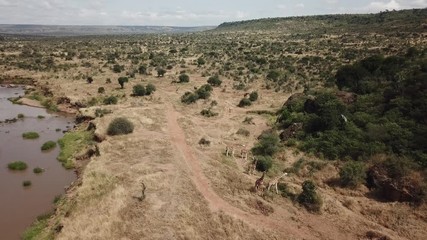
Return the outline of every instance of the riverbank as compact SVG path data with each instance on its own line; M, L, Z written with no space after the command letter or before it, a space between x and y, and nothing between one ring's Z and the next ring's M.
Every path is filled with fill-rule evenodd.
M56 197L64 193L64 187L70 185L76 177L73 171L69 171L63 168L56 158L62 150L57 146L56 141L64 136L63 132L73 128L74 119L60 114L48 112L43 108L36 108L23 105L14 104L7 99L11 97L25 94L22 86L10 88L0 88L0 119L15 119L15 121L3 121L0 125L0 187L2 194L0 201L0 226L1 238L10 240L19 239L23 231L40 215L52 210L52 202ZM5 166L14 161L20 161L27 167L19 171L15 170L10 170ZM42 150L42 146L49 141L56 143L48 150ZM34 133L35 138L30 140L23 138L23 133Z

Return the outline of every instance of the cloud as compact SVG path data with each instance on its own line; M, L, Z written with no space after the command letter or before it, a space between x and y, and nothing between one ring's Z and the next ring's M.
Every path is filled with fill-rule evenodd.
M371 2L368 7L369 9L381 11L382 10L391 10L396 9L396 10L401 8L401 6L396 0L392 0L389 2Z
M302 3L299 3L295 5L297 8L303 8L306 6Z
M427 7L427 0L391 0L389 1L374 1L370 3L369 4L369 5L365 7L365 9L371 12L376 12L386 10L394 10L417 8L423 8Z

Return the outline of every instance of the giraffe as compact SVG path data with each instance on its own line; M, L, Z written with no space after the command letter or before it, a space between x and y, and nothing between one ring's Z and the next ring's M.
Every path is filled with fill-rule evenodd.
M268 184L268 191L270 191L271 187L274 186L275 186L276 192L278 194L279 194L278 189L278 183L280 179L288 175L288 173L286 172L281 175L271 180Z
M226 150L225 154L226 156L230 156L234 157L234 154L235 150L233 146L232 145L228 145L226 146Z
M251 175L255 172L258 161L258 159L252 156L251 159L252 157L252 162L248 164L248 168L247 171L249 175Z
M262 175L259 179L256 180L255 185L255 192L258 192L258 190L262 190L264 188L264 184L265 170Z
M241 150L241 156L242 160L244 160L246 162L248 158L248 154L249 152L245 147L243 144L243 148Z

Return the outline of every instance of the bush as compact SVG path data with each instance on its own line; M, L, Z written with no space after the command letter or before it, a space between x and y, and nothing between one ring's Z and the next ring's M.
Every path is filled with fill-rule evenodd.
M217 75L210 77L207 82L212 86L217 87L221 85L222 83L222 81L220 80L218 75Z
M253 102L257 100L258 98L258 93L255 91L251 93L250 92L249 99L252 103Z
M252 104L252 103L248 98L244 98L239 102L238 107L244 108L242 107L251 106Z
M118 135L123 135L132 133L134 129L134 124L127 119L125 118L120 117L122 118L117 118L112 121L109 125L107 130L107 134L111 136Z
M146 74L147 69L146 66L142 65L138 68L139 75L140 74Z
M27 180L25 182L24 180L22 184L23 186L24 187L28 187L32 185L31 181Z
M189 92L186 92L181 98L181 102L188 104L190 104L196 102L199 98L199 96L197 94Z
M199 143L199 145L209 146L211 142L208 140L204 138L201 138L198 143Z
M218 115L218 113L213 112L210 108L208 109L204 109L201 111L201 115L207 117L213 117Z
M149 83L146 87L146 95L150 95L156 91L156 88L153 84Z
M256 156L255 159L257 160L256 167L257 170L262 172L267 171L272 167L273 163L273 161L271 157L269 156Z
M90 84L95 80L91 77L88 77L87 79L87 83Z
M117 97L113 96L108 96L110 97L106 97L103 101L104 104L107 105L112 105L117 104L118 100Z
M266 132L268 133L264 133L259 137L259 141L252 149L252 153L255 155L269 156L273 156L278 150L279 148L279 144L280 140L278 136L275 132Z
M105 93L105 88L103 87L99 87L98 89L98 93L102 94Z
M146 95L146 90L144 86L140 84L136 84L138 85L133 86L133 95L136 96L142 96Z
M8 164L8 168L11 170L16 171L22 171L26 169L27 169L27 164L25 162L19 161L14 161L16 162L12 162Z
M42 151L46 151L52 149L56 147L56 142L52 141L47 141L49 142L45 142L42 146L41 149Z
M24 139L36 139L40 137L40 135L36 132L25 132L27 133L23 133L22 136Z
M162 68L158 68L160 69L157 69L157 76L159 77L163 77L165 75L166 71L166 70Z
M340 176L340 180L344 187L345 186L352 187L356 187L360 184L365 183L366 175L365 169L363 163L354 161L350 161L345 164L340 170L339 174Z
M188 83L190 81L190 77L186 74L181 74L179 77L179 83Z
M202 57L199 57L197 60L198 67L199 66L204 65L206 62Z
M21 119L25 117L24 114L21 113L16 116L18 117L16 118Z
M124 68L124 67L117 64L113 66L113 72L117 73L121 73L121 72Z
M33 171L35 174L39 174L45 171L43 170L45 169L39 168L41 167L37 167L33 169Z
M246 129L240 128L236 133L236 134L246 136L246 137L250 135L250 131Z
M207 99L209 98L212 91L213 90L211 86L207 84L206 84L202 86L198 89L197 89L195 93L198 95L199 99Z
M298 195L297 200L301 205L302 205L308 210L312 212L319 212L323 203L321 197L317 194L316 189L314 182L310 180L307 180L303 182L302 187L303 190L301 194Z

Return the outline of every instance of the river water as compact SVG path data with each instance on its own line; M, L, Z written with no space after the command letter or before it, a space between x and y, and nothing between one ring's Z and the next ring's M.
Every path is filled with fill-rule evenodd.
M14 97L25 94L23 88L4 88L0 87L0 121L7 119L16 118L18 114L22 113L26 117L13 123L0 123L0 239L11 240L19 239L24 230L40 215L53 210L53 201L55 197L64 193L64 187L68 186L76 177L73 171L66 170L62 167L61 163L56 160L59 152L59 146L52 150L47 152L42 152L40 148L44 142L52 140L56 141L64 135L62 131L73 126L73 119L69 117L48 113L45 109L13 104L7 98ZM7 164L14 161L23 161L27 163L28 167L25 171L19 172L10 171L7 167ZM31 131L38 132L41 138L34 140L26 140L22 138L22 133ZM36 166L46 170L41 174L36 174L32 172ZM32 183L30 187L23 187L23 181L29 180ZM45 116L41 119L37 116Z

